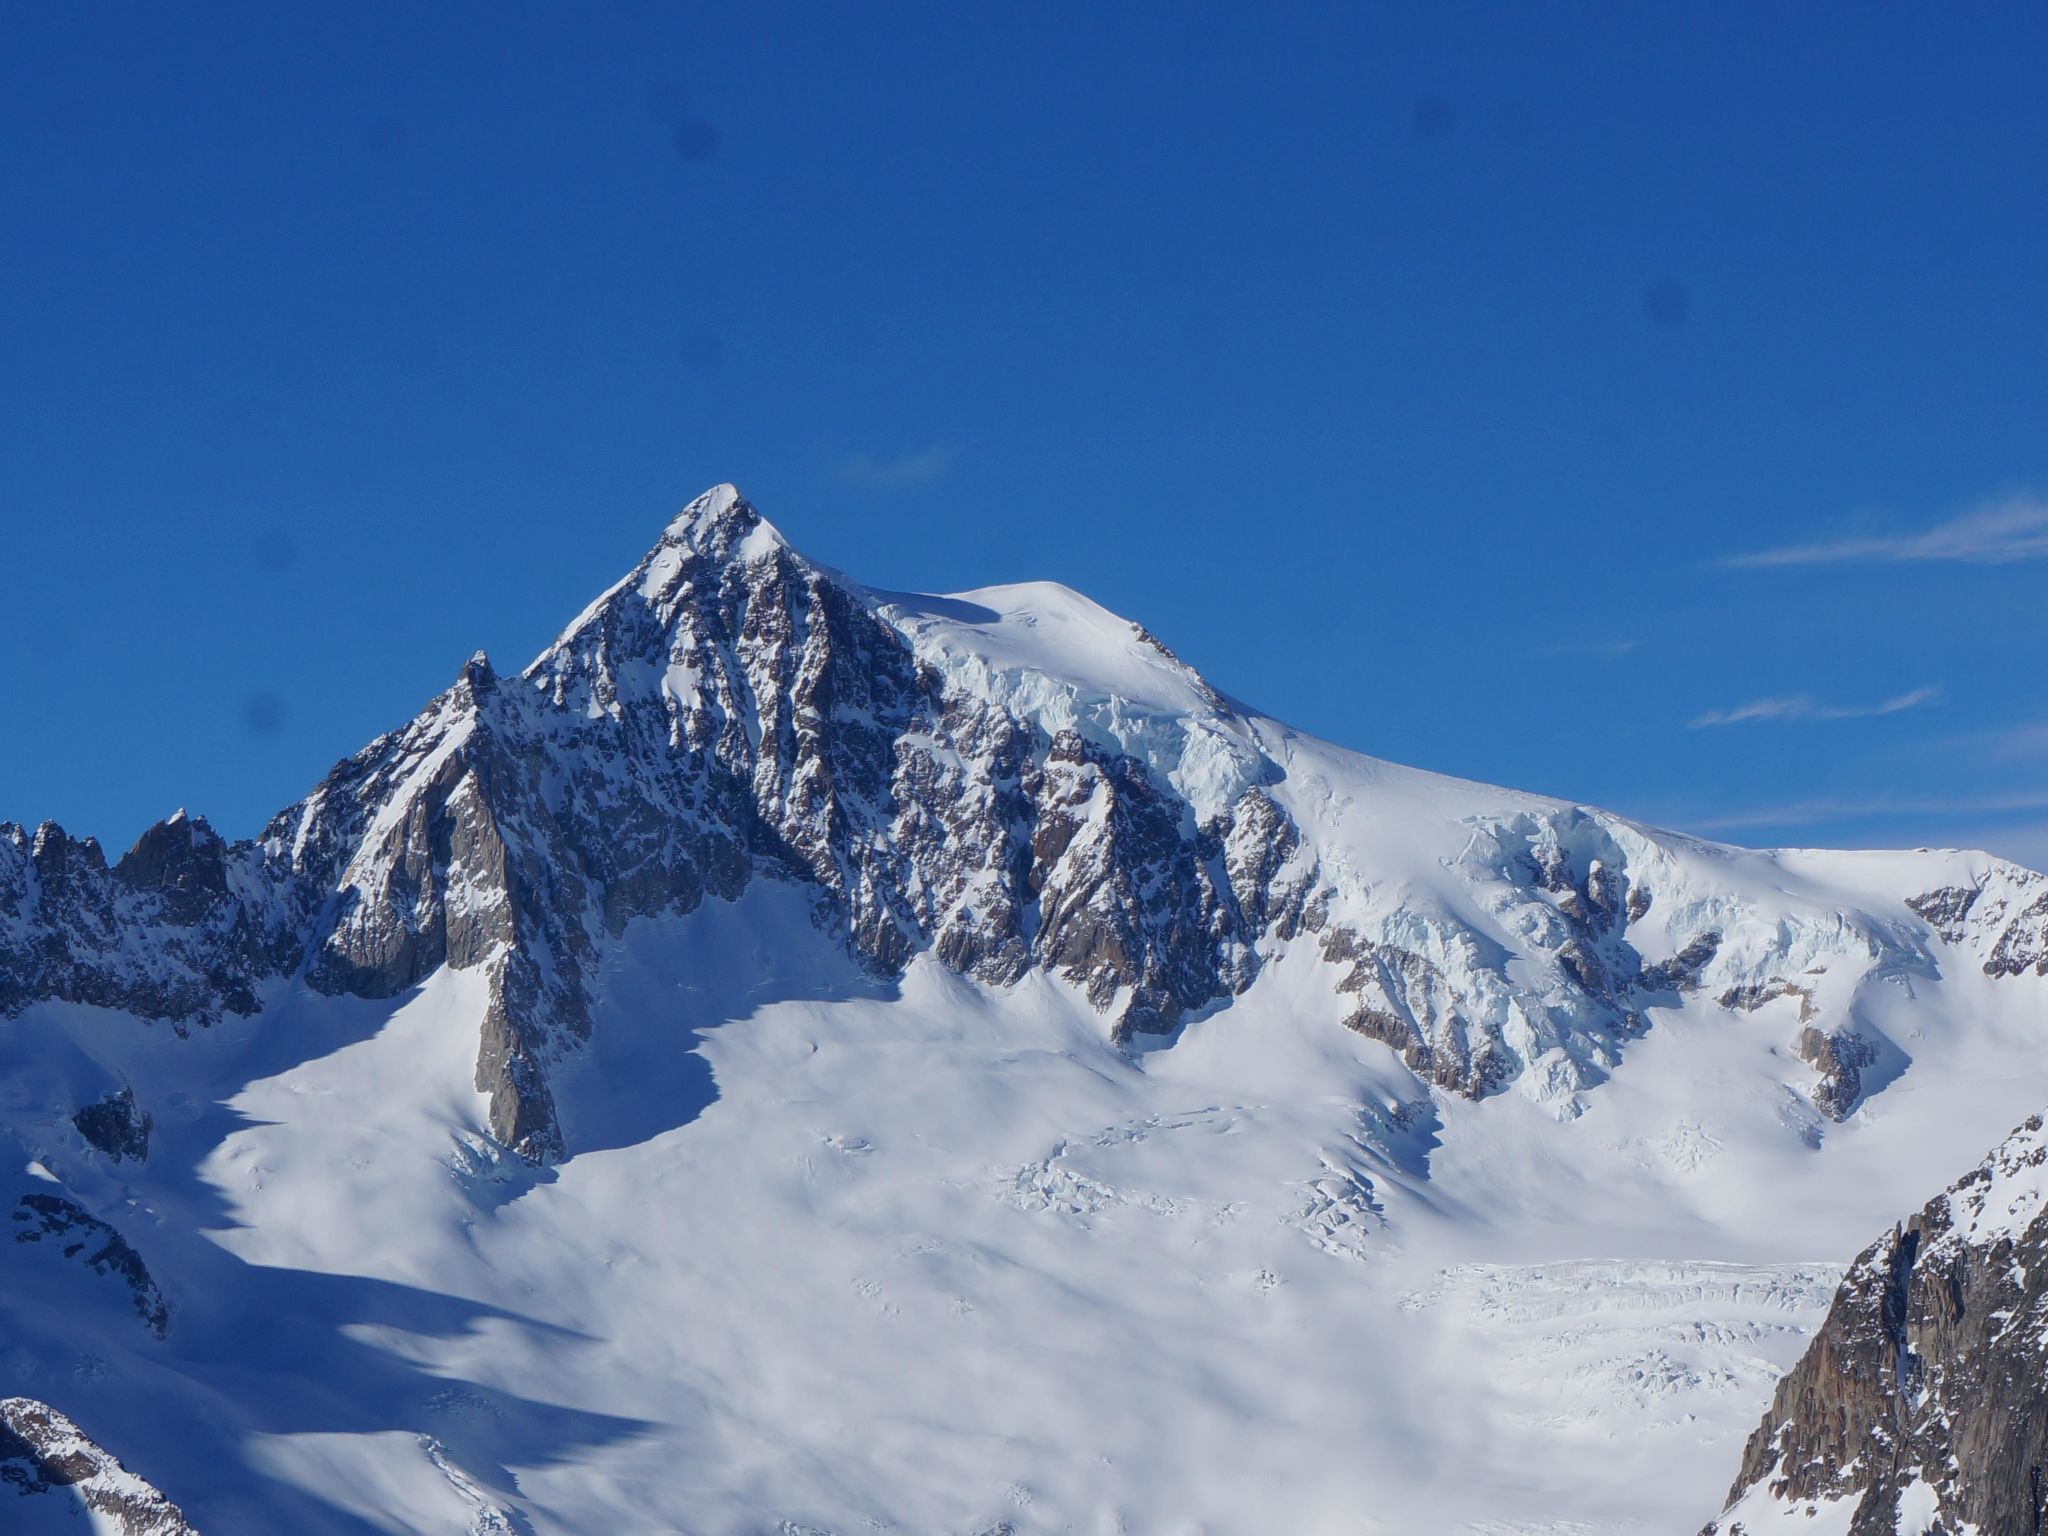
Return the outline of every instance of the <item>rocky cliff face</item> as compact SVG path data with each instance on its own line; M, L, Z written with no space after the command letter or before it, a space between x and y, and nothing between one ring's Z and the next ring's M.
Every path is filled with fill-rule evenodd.
M1457 901L1418 900L1312 820L1312 805L1293 791L1285 734L1224 700L1135 625L1117 640L1191 702L1155 718L1116 698L1077 708L1073 688L1041 674L1001 684L996 663L946 652L934 614L868 591L803 559L728 486L686 507L647 556L518 677L499 676L481 654L414 721L347 760L253 841L231 844L183 812L151 830L117 863L53 825L0 828L0 1017L47 998L95 1004L184 1030L253 1010L289 979L323 992L391 997L445 966L482 969L490 982L475 1071L498 1139L536 1161L567 1153L549 1079L587 1038L600 956L634 919L734 897L755 879L791 882L813 893L817 921L877 972L894 973L920 953L990 985L1042 970L1083 992L1118 1038L1170 1033L1187 1013L1245 989L1277 947L1313 934L1351 1027L1387 1043L1438 1088L1476 1098L1520 1081L1567 1112L1645 1026L1645 1006L1712 984L1742 1008L1801 991L1801 1052L1821 1076L1815 1102L1837 1119L1854 1111L1874 1050L1848 1013L1806 1024L1813 989L1793 979L1831 954L1873 973L1929 965L1929 937L1978 950L1993 975L2048 964L2048 884L2014 871L1995 888L1941 887L1888 915L1816 912L1730 940L1742 901L1693 889L1672 846L1619 819L1521 796L1518 810L1459 822L1461 850L1434 856L1462 881Z
M2048 1131L2038 1115L2025 1123L1980 1165L1856 1258L1807 1354L1779 1386L1769 1412L1748 1443L1726 1512L1702 1536L1756 1536L1783 1517L1829 1513L1853 1536L1912 1530L1924 1536L2034 1536L2048 1514L2048 1398L2041 1386L2048 1363Z

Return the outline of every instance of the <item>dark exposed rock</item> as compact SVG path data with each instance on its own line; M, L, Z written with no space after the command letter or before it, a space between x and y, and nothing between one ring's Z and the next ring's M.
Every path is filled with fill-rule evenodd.
M1942 887L1908 899L1905 905L1929 924L1943 941L1976 953L1986 974L1997 978L2025 974L2048 975L2048 877L2006 865L1991 872L1974 885Z
M1423 957L1407 950L1366 940L1350 928L1334 927L1323 932L1321 943L1324 960L1349 967L1336 990L1359 1000L1342 1021L1346 1026L1392 1047L1419 1076L1448 1091L1476 1099L1494 1091L1510 1078L1518 1062L1496 1034L1475 1027L1445 974Z
M1638 988L1643 992L1695 991L1701 985L1701 974L1719 952L1722 935L1716 931L1702 934L1689 941L1677 954L1662 962L1643 968L1638 979Z
M1628 883L1626 875L1597 858L1591 861L1582 889L1586 901L1597 917L1589 916L1589 922L1603 928L1618 920L1624 920Z
M55 823L43 823L32 836L12 823L0 823L0 1018L45 998L107 1007L182 1028L256 1010L256 989L264 978L295 968L319 895L270 869L264 851L252 844L224 845L205 824L180 815L145 834L117 869L109 870L95 840L74 841Z
M124 1086L119 1091L80 1109L73 1115L73 1124L88 1143L116 1162L126 1158L142 1161L147 1158L149 1137L154 1123L150 1115L138 1109L132 1089Z
M1967 919L1981 892L1978 887L1946 887L1906 899L1908 908L1927 921L1940 937L1951 943L1959 942L1967 931Z
M110 1530L120 1536L198 1536L178 1507L86 1436L70 1419L42 1402L22 1397L0 1398L0 1523L5 1523L8 1498L56 1497L88 1510L98 1530Z
M68 1198L37 1191L20 1196L13 1214L16 1243L46 1243L59 1250L64 1258L80 1260L99 1275L119 1280L129 1292L137 1315L153 1333L162 1338L168 1329L169 1308L138 1252L115 1229Z
M2014 976L2023 974L2048 975L2048 890L2043 890L2000 935L1983 967L1986 974L1993 976Z
M199 921L212 907L228 899L227 844L202 818L189 818L182 811L147 830L113 869L116 879L133 890L155 894L164 917L173 924L188 926Z
M1597 955L1589 944L1575 936L1558 950L1558 958L1568 973L1587 993L1600 994L1608 990L1607 976Z
M1793 1045L1797 1055L1822 1076L1813 1093L1814 1105L1836 1123L1844 1120L1852 1113L1863 1096L1863 1070L1877 1062L1879 1051L1874 1043L1853 1032L1821 1030L1809 1024L1800 1031Z
M1748 1442L1726 1511L1701 1536L1743 1536L1748 1521L1825 1502L1852 1504L1851 1536L1891 1536L1900 1526L1902 1497L1912 1490L1919 1511L1936 1510L1927 1536L2030 1536L2042 1527L2042 1470L2048 1467L2048 1397L2041 1385L2048 1362L2048 1142L2038 1115L2021 1127L1981 1165L1857 1257L1805 1356L1779 1385L1768 1413Z
M1782 978L1773 978L1765 982L1741 984L1727 988L1717 998L1720 1007L1734 1011L1753 1012L1782 997L1797 997L1799 1016L1802 1023L1810 1021L1814 1014L1813 990Z
M565 1151L541 1060L547 1044L531 1021L546 1014L545 1001L535 996L540 984L533 978L531 962L510 952L492 960L490 999L481 1029L475 1086L489 1097L490 1130L499 1141L533 1161L544 1162L560 1157Z
M1111 755L1067 730L1056 735L1024 787L1032 793L1032 856L1026 883L1036 903L1038 924L1031 949L1039 963L1080 987L1099 1010L1127 995L1114 1027L1119 1035L1168 1032L1186 1010L1247 985L1255 968L1248 945L1253 937L1230 890L1216 833L1185 828L1185 805L1155 788L1141 765L1127 756Z

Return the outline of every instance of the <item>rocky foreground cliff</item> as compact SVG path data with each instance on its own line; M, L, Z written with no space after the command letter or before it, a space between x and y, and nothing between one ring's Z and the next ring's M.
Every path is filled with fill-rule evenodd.
M2035 1115L1950 1188L1857 1256L1806 1356L1778 1387L1770 1409L1747 1445L1726 1512L1702 1536L1760 1536L1790 1520L1820 1519L1851 1536L2035 1536L2048 1516L2048 1130Z

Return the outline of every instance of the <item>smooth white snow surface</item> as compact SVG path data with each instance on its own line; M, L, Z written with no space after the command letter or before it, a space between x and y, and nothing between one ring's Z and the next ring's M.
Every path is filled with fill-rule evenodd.
M904 633L921 659L935 668L953 687L990 700L1051 733L1070 728L1093 743L1135 756L1157 777L1168 781L1203 815L1224 809L1249 785L1266 782L1271 770L1261 755L1252 724L1139 627L1059 583L1028 581L939 596L862 591L879 615Z

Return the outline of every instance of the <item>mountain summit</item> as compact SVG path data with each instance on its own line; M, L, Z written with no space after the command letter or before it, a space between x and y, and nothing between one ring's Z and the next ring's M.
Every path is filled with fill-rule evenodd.
M1610 1242L1590 1295L1665 1263L1677 1305L1735 1308L1676 1392L1757 1391L1757 1287L1816 1318L1827 1288L1799 1234L1845 1231L1909 1189L1899 1149L2031 1026L2048 970L2048 879L1979 853L1750 852L1669 834L1599 810L1408 770L1307 738L1223 696L1146 631L1051 583L934 596L873 591L805 559L730 485L690 502L639 563L515 676L478 653L416 717L348 759L245 843L179 813L116 861L52 824L0 831L0 1035L20 1086L6 1113L23 1175L19 1292L39 1371L112 1348L139 1387L107 1440L212 1533L288 1516L303 1530L438 1529L403 1492L417 1474L469 1530L754 1529L914 1528L1038 1530L1149 1499L1133 1530L1230 1502L1203 1467L1263 1413L1294 1425L1259 1454L1306 1530L1356 1492L1349 1473L1318 1478L1330 1425L1397 1444L1371 1380L1390 1316L1478 1318L1518 1286L1554 1301L1558 1274L1527 1273L1573 1206ZM997 1331L960 1345L991 1399L890 1382L891 1287ZM1355 1385L1317 1378L1323 1425L1195 1381L1318 1337L1355 1357ZM1082 1392L1091 1350L1128 1367L1127 1399L1057 1475L1032 1458L1030 1410ZM1299 1264L1408 1253L1412 1303L1304 1272L1284 1326L1265 1302ZM141 1331L66 1308L42 1257L77 1242ZM227 1481L213 1488L138 1411L204 1406ZM905 1460L856 1472L859 1415L816 1407L840 1392L881 1418ZM772 1336L855 1305L830 1370ZM226 1297L261 1297L302 1321L231 1343ZM296 1350L359 1407L275 1385ZM718 1444L667 1485L651 1469L700 1432ZM785 1268L816 1222L832 1279ZM2011 1124L2034 1089L2015 1077L1981 1107ZM1045 1286L1117 1298L1076 1323ZM1171 1364L1202 1328L1225 1343ZM1165 1335L1127 1309L1153 1294ZM443 1390L482 1407L428 1411Z

